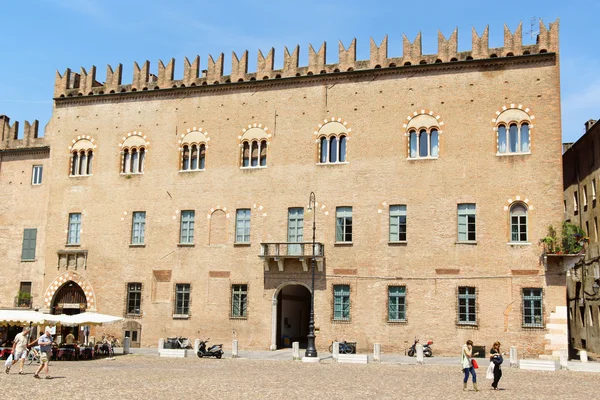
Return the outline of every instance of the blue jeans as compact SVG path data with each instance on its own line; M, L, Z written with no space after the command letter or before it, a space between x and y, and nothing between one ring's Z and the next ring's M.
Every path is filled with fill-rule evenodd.
M464 369L464 378L463 382L466 383L468 382L469 374L470 373L471 374L473 383L476 383L477 381L476 374L475 370L473 366Z

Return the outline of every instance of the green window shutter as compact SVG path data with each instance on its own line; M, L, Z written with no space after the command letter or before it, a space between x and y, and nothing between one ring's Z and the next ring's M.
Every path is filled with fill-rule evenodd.
M21 260L35 260L36 241L37 233L37 229L33 229L25 229L23 234L22 255Z

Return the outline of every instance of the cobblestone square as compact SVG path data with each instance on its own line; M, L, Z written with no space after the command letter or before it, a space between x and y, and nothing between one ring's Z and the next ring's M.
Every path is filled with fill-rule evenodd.
M25 366L26 376L18 375L18 366L14 366L9 375L4 374L0 377L4 398L43 398L51 397L86 399L140 398L147 399L188 399L195 398L218 399L378 399L406 398L411 399L472 399L477 397L499 399L578 399L600 391L599 374L569 371L549 372L527 371L505 367L500 386L503 390L490 391L490 381L485 379L485 367L479 369L479 393L474 392L470 383L468 392L462 392L462 374L458 365L404 365L389 363L371 363L366 365L338 364L329 359L317 364L306 364L302 362L224 358L220 360L191 358L176 359L142 355L127 355L109 359L73 362L50 362L51 380L33 378L35 365Z

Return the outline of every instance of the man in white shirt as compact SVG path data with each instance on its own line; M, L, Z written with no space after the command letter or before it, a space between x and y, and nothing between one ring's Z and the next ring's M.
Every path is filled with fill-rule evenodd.
M18 361L20 361L19 365L20 369L19 374L24 375L23 369L24 363L28 353L27 348L29 340L29 335L30 327L24 327L20 333L15 336L13 343L12 351L13 359L12 364L7 365L4 371L8 374L12 366Z

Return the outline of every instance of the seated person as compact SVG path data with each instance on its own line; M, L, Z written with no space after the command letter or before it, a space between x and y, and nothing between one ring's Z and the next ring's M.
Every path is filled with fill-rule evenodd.
M66 341L66 345L68 346L72 346L74 343L75 339L73 334L72 331L68 333L65 339Z

